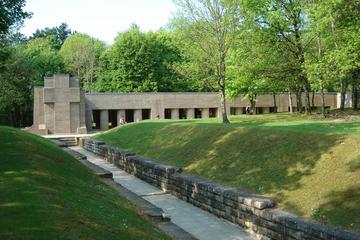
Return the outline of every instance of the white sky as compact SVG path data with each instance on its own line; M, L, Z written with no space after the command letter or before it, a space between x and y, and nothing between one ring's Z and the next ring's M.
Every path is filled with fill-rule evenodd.
M38 29L57 26L64 22L72 29L82 33L86 33L92 36L111 44L119 32L124 31L130 27L131 23L137 23L142 31L157 30L166 25L175 11L175 7L172 0L27 0L25 10L33 13L32 18L25 21L24 27L21 30L22 33L29 36Z

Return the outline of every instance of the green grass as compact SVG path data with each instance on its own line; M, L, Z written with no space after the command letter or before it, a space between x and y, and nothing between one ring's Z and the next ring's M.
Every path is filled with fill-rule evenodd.
M274 198L278 201L279 207L302 216L360 233L360 121L322 120L315 116L309 116L285 114L269 114L254 116L241 116L231 117L231 125L223 125L217 120L159 121L146 121L117 128L97 136L96 138L147 157L183 167L189 173L203 177L211 181L233 186Z
M6 127L0 127L0 239L116 239L168 239L165 235L142 217L134 212L134 207L114 190L103 183L85 167L71 156L46 139L18 130Z

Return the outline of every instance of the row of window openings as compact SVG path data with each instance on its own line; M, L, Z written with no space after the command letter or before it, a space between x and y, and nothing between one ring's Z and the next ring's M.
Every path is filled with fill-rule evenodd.
M232 107L230 109L230 114L232 115L245 114L249 113L250 109L245 107L240 108L236 108ZM256 107L256 114L263 114L265 109L264 107ZM266 109L268 109L268 113L273 113L277 112L277 107L270 107ZM314 111L320 110L322 108L320 107L312 107L310 108ZM293 107L293 111L297 111L297 107ZM330 106L326 106L325 109L330 109ZM290 112L290 107L288 107L288 112ZM305 107L304 106L302 110L305 111ZM240 110L240 114L239 112Z
M108 110L109 117L109 128L117 127L119 120L117 114L117 110ZM100 114L101 110L93 110L93 129L100 129ZM134 122L134 109L126 109L124 117L126 122L129 123ZM230 110L230 115L235 115L239 114L239 109L242 114L247 114L247 107L239 108L235 108L231 107ZM151 109L142 109L142 120L146 120L151 118ZM178 109L178 115L179 119L187 119L187 109ZM217 108L209 108L209 118L213 118L217 117ZM194 118L202 118L202 109L196 108L194 110ZM165 109L164 115L165 119L172 119L172 109ZM256 114L261 114L264 112L264 108L260 107L256 107ZM277 111L277 108L273 107L269 107L269 113L273 113ZM294 107L294 111L296 111L296 107ZM290 111L290 107L288 110ZM328 108L330 107L325 107Z
M117 113L119 111L115 110L108 110L109 128L112 128L118 126L119 121ZM101 110L93 110L92 113L93 118L92 127L94 129L100 129L100 116ZM126 122L130 123L135 121L134 116L134 110L132 109L129 109L125 110L125 116L120 117L124 117ZM146 120L151 118L151 109L142 109L142 120ZM187 119L187 109L178 109L178 113L179 119ZM209 117L214 119L217 115L217 109L215 108L210 108L209 111ZM171 119L172 117L172 109L165 109L164 115L165 119ZM202 116L202 109L196 109L198 108L194 109L194 117L197 118L201 118ZM158 118L161 116L157 116Z

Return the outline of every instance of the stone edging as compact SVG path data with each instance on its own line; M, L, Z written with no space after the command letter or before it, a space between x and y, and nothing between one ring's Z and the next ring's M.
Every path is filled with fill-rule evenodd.
M283 211L276 208L273 200L257 195L221 185L212 183L202 179L182 173L182 169L175 166L164 164L138 156L136 154L111 146L105 145L104 142L84 138L80 140L80 144L83 148L100 156L129 173L163 190L171 193L179 198L218 216L226 219L243 227L265 239L318 239L325 240L330 239L335 240L360 240L360 236L334 227L324 226L314 222Z

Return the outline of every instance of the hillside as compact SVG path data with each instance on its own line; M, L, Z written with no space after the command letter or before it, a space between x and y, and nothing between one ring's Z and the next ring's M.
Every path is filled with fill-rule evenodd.
M48 140L16 129L0 126L0 239L125 239L166 239L168 238L142 217L134 212L133 206L112 189L104 184L79 162Z
M214 120L160 121L146 121L117 128L96 137L106 142L137 153L144 156L183 167L189 173L200 176L209 180L265 195L276 199L279 203L279 207L302 216L315 219L320 222L342 227L360 233L360 121L322 120L317 117L283 114L269 114L254 116L237 116L231 118L232 125L223 125Z

